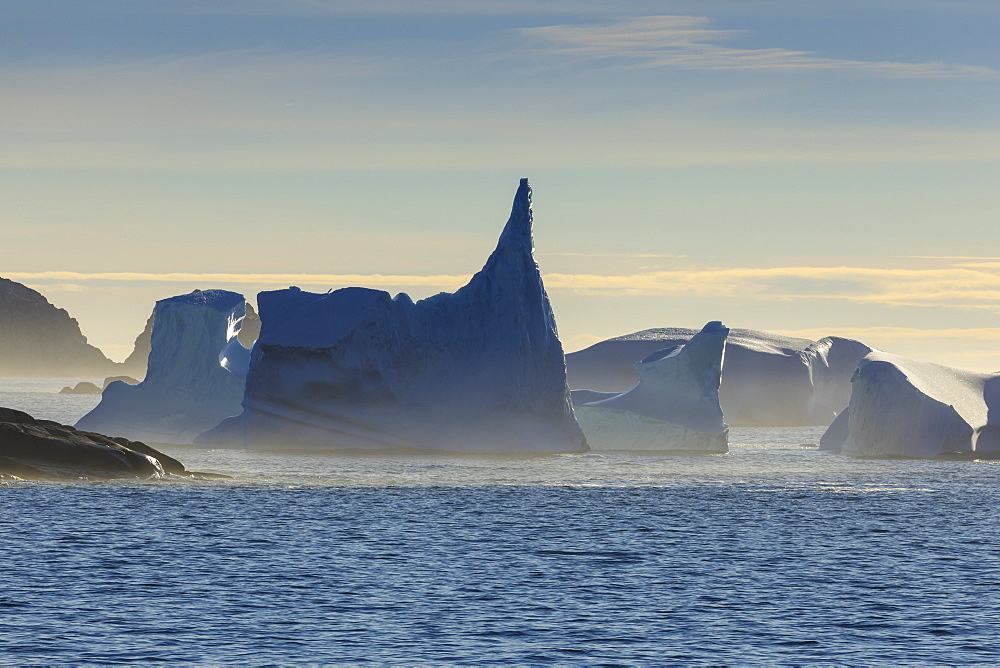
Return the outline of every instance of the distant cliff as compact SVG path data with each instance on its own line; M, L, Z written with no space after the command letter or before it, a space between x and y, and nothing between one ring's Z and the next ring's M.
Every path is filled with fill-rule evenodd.
M56 308L40 293L17 282L0 278L0 377L102 377L119 373L120 366L110 360L97 348L88 343L77 322L63 309Z
M240 343L247 348L251 348L259 336L261 329L261 320L251 304L247 303L246 308L246 315L243 321L238 336Z
M148 319L143 330L135 339L133 351L130 354L122 363L120 373L139 379L141 379L145 376L148 358L151 348L151 336L153 321L153 315L151 314Z

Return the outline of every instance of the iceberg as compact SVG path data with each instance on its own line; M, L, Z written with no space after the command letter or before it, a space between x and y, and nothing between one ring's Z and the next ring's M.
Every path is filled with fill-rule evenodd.
M155 314L151 313L142 331L135 340L132 352L122 364L123 371L139 379L145 375L147 367L147 362L151 348L151 336ZM246 312L240 324L238 339L241 344L247 349L251 348L259 333L260 327L260 321L252 306L248 303L246 307ZM236 352L235 348L231 351L235 354L244 354Z
M820 439L819 450L836 453L840 453L844 443L848 437L849 433L849 420L850 410L849 407L841 411L826 430Z
M1000 375L979 373L914 360L874 350L862 359L853 376L849 409L830 426L821 443L821 449L858 457L946 459L1000 458Z
M639 376L639 383L629 391L607 397L599 392L580 390L572 392L577 419L592 450L654 450L679 452L728 453L728 426L724 421L719 399L719 390L728 330L720 321L712 321L686 343L656 351L634 365Z
M827 426L847 405L851 392L850 378L857 364L871 349L859 341L830 336L818 341L783 336L755 330L732 329L728 335L719 397L726 422L731 426ZM620 393L634 386L639 377L632 363L662 348L686 343L698 332L682 328L658 328L641 331L607 340L566 356L568 379L571 389Z
M455 293L443 293L415 302L402 293L393 298L385 291L355 287L319 294L292 288L259 293L257 302L262 328L251 353L242 413L200 436L195 444L206 447L229 446L257 449L362 450L408 449L465 452L579 452L588 448L574 417L555 320L533 255L531 189L524 178L515 195L512 212L496 247L480 272Z
M245 300L241 294L222 290L197 291L158 301L154 309L147 371L144 380L135 386L116 380L104 389L100 404L76 423L77 429L124 437L138 441L179 444L191 444L197 435L228 417L240 413L249 352L236 340L245 310Z

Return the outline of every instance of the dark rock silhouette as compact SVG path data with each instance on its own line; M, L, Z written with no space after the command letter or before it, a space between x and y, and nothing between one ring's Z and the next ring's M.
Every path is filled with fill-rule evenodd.
M151 314L147 320L144 329L135 339L133 350L122 364L120 371L122 373L135 378L141 379L145 376L149 354L151 349L151 335L153 323L153 315Z
M88 343L77 322L64 309L56 308L40 293L17 282L0 278L0 377L103 377L118 372L118 365L109 359L97 348Z
M67 386L62 388L59 393L62 394L99 394L102 392L102 388L91 382L87 381L82 381L73 386Z
M103 385L100 391L103 392L112 382L121 381L128 385L136 385L140 383L140 380L126 375L119 375L105 378Z
M0 478L49 481L68 481L80 479L99 480L122 478L149 478L164 474L205 479L228 478L220 474L188 471L180 461L142 442L83 431L53 421L37 419L22 411L0 407Z
M101 479L123 477L148 478L162 473L187 474L181 462L142 443L83 431L48 420L37 420L27 413L0 407L0 474L40 480L63 480L84 477Z
M259 337L261 329L261 320L251 304L247 303L246 308L246 314L237 338L241 344L249 350Z

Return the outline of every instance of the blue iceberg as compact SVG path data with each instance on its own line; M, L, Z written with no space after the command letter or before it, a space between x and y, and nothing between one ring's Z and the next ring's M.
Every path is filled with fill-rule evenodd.
M257 299L262 328L251 354L242 414L201 435L196 444L207 447L229 446L258 449L363 450L408 449L465 452L577 452L588 448L575 419L567 387L564 357L551 307L533 256L531 190L524 178L515 197L511 216L484 268L456 293L442 293L414 303L407 295L357 287L316 294L294 288L260 293Z

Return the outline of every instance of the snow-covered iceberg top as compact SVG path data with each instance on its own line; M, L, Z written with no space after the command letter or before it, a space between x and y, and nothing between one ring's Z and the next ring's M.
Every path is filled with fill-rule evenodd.
M404 293L393 298L385 291L356 287L316 294L294 288L260 293L257 299L262 328L251 355L242 414L200 437L200 446L232 445L256 448L339 449L417 449L471 452L574 452L588 447L573 415L566 379L564 359L555 321L532 251L531 191L526 179L520 182L510 217L490 258L468 284L454 293L442 293L415 303Z
M592 448L596 450L656 450L723 453L728 451L728 427L724 421L719 399L719 390L728 330L719 320L709 323L687 343L655 351L635 364L640 380L630 391L609 396L585 390L572 392L578 420Z
M840 451L846 455L868 457L961 458L1000 456L1000 435L997 411L1000 407L1000 375L978 373L910 359L874 350L860 362L852 380L853 389L847 414L832 425L824 437L823 449L834 450L841 444Z
M154 309L147 373L143 382L133 386L120 381L113 382L105 389L99 405L76 423L77 428L135 440L167 443L190 444L199 433L240 412L243 383L249 352L236 341L240 325L245 313L245 300L241 294L222 290L206 290L159 300Z

